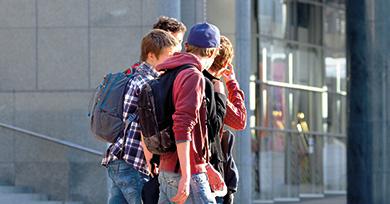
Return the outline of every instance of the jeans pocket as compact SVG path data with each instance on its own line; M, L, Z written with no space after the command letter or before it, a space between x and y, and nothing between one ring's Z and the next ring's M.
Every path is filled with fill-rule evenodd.
M178 188L178 184L179 184L180 177L178 178L166 178L166 184L171 187Z
M195 183L200 184L207 184L205 183L209 184L208 179L205 173L198 173L200 174L196 174L191 177L191 178Z
M211 191L207 177L204 173L200 173L202 174L197 174L192 176L192 181L191 186L193 194L194 202L197 203L215 203L215 199L212 195Z

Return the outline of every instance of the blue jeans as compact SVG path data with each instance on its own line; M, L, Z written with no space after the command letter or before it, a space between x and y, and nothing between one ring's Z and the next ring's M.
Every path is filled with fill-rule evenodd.
M109 204L142 204L141 198L142 188L144 184L148 180L148 176L142 173L135 169L124 161L122 160L116 160L108 163L108 174L112 181L112 184L109 201Z
M191 176L190 185L190 193L185 203L199 204L210 203L214 204L216 203L215 199L211 193L211 190L209 184L207 175L204 173L198 173L200 174L195 174ZM159 204L169 204L174 203L169 200L176 195L178 190L178 186L180 179L180 174L168 172L161 171L159 175L160 191Z
M216 198L216 203L219 204L223 204L224 198L222 197L216 197L215 200Z

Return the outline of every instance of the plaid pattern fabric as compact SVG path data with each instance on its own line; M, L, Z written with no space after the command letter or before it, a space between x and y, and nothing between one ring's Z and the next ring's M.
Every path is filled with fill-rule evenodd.
M134 167L136 169L145 174L149 174L146 160L144 156L143 149L141 143L141 131L140 126L138 122L138 116L136 113L137 109L138 97L140 93L142 86L148 81L157 77L158 73L149 65L143 62L136 70L135 75L131 81L128 85L124 100L123 117L125 121L130 117L134 117L134 121L130 123L126 131L125 130L126 142L123 146L124 141L124 137L117 138L116 142L110 145L106 152L105 156L102 161L102 166L107 166L109 162L119 159L117 155L122 152L124 145L124 151L123 160Z

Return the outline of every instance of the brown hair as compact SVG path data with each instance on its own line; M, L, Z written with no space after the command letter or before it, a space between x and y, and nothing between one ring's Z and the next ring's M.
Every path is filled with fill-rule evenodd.
M187 29L185 25L181 22L174 18L172 18L165 16L160 16L158 20L153 26L154 29L160 29L173 33L181 32L185 33Z
M223 68L227 61L228 62L232 60L234 56L234 52L232 44L229 39L225 36L221 36L220 43L221 45L219 51L219 55L215 58L213 63L211 67L210 66L210 70L214 71L218 71Z
M141 61L146 61L147 58L149 53L151 53L155 54L157 58L158 58L162 50L163 49L169 47L174 47L178 45L178 42L175 37L174 37L169 33L166 31L159 29L154 29L151 31L143 37L141 45L141 55L140 57Z
M210 55L211 54L213 53L211 52L215 50L214 55L214 56L218 55L218 48L201 48L191 45L187 44L186 47L185 51L191 53L196 54L202 57L206 57Z

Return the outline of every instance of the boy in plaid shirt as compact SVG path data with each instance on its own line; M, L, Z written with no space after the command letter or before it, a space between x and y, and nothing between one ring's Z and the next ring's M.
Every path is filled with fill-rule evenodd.
M147 161L145 157L145 153L141 143L141 130L138 121L137 108L138 96L143 85L148 81L155 78L160 74L153 68L162 62L174 53L177 49L178 41L169 33L163 30L158 29L154 29L143 38L141 45L141 63L134 73L134 76L128 84L124 100L123 117L125 121L130 117L134 118L125 131L124 137L118 138L107 150L105 156L102 161L102 165L107 167L109 176L112 180L113 184L111 189L109 202L110 204L123 203L135 204L141 203L141 194L143 185L148 179L150 174Z

